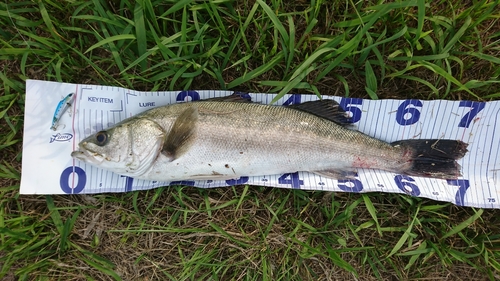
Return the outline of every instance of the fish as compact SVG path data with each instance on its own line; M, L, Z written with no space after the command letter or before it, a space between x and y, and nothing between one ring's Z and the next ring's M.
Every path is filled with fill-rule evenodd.
M52 124L50 128L54 131L56 131L58 123L63 115L67 110L67 109L71 107L74 101L74 93L70 93L59 102L55 110L52 120Z
M183 180L226 180L249 176L259 176L290 173L304 171L335 179L350 178L359 168L384 170L393 173L441 179L455 179L461 175L458 160L466 154L468 145L460 140L444 139L409 139L388 143L355 130L346 118L346 113L338 103L330 99L325 99L288 106L265 105L251 102L247 98L231 95L227 99L221 98L174 104L155 108L133 116L83 139L71 156L88 164L132 178L164 182Z

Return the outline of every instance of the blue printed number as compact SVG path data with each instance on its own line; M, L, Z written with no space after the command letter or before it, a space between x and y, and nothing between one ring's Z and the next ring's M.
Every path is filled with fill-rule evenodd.
M191 101L195 101L200 100L200 96L198 92L194 91L182 91L177 95L176 100L178 102L182 102L189 101L189 100L186 100L186 98L190 97L190 102Z
M363 190L363 186L362 182L357 179L339 179L338 182L338 187L342 190L346 192L360 192ZM355 173L351 173L347 175L357 176L357 174Z
M423 105L421 101L419 100L408 99L410 100L405 100L398 108L396 118L397 123L404 126L409 125L411 125L419 121L420 115L420 111L415 107L422 107ZM412 105L412 107L409 106Z
M468 101L460 101L459 106L460 107L469 107L471 108L469 112L462 118L458 126L461 127L468 128L470 124L474 118L480 111L484 109L486 103L482 102Z
M229 185L238 185L247 183L249 179L249 177L239 177L241 178L237 179L226 180L226 184Z
M169 186L183 185L190 186L194 186L195 184L195 182L193 181L173 181L169 183Z
M60 186L63 191L68 194L76 194L81 192L84 188L86 184L86 174L84 170L79 167L75 166L70 166L72 167L68 167L61 173L60 180ZM70 175L74 173L76 173L78 177L78 180L76 184L76 187L70 187L69 184Z
M250 101L252 100L252 98L249 93L243 92L234 92L234 94L239 96L244 99Z
M125 177L125 192L129 192L132 191L132 187L134 179L130 177L121 175L121 177Z
M294 94L292 95L281 105L285 106L297 104L300 104L301 102L301 95L299 94Z
M464 206L464 199L466 192L469 188L470 184L469 180L458 179L456 180L447 180L447 183L450 185L459 187L456 193L455 197L455 201L456 205L463 206Z
M408 176L404 175L396 175L394 179L396 184L400 190L412 196L418 196L420 195L420 191L418 187L414 184L415 180L412 178Z
M354 123L358 122L361 118L362 113L361 109L352 105L362 105L363 100L358 98L342 98L340 102L340 106L348 113L350 112L350 117L346 118L346 122L349 123Z
M297 172L293 173L288 173L284 174L278 178L278 183L280 184L291 185L293 189L294 188L300 188L300 186L304 184L303 179L302 181L299 177L299 173Z

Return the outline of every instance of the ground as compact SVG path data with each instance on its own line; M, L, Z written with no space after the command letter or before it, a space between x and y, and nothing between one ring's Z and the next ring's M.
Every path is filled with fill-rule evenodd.
M127 193L69 196L28 196L19 194L25 85L27 79L120 86L140 90L224 89L285 94L291 92L368 98L477 100L490 101L500 98L500 29L498 1L400 1L392 3L369 1L210 1L9 1L0 4L0 67L0 156L0 276L5 280L208 280L500 280L500 211L457 206L449 203L397 194L375 193L366 194L315 192L248 186L239 186L206 190L183 186L165 187L153 190Z

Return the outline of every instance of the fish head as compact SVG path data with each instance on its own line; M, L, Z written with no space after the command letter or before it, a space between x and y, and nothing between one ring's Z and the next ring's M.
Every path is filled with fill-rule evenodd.
M118 124L108 129L96 133L82 140L79 144L79 150L73 151L71 156L77 159L97 167L115 172L116 173L132 177L137 177L145 173L154 163L163 146L165 138L165 132L159 124L146 118L135 118L126 122Z

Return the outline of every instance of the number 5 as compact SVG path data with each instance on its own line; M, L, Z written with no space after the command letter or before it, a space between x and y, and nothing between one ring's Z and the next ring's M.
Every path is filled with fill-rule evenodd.
M363 100L358 98L342 98L340 102L340 106L347 112L351 112L351 117L347 118L346 118L348 123L354 123L358 122L361 118L362 112L360 108L353 106L354 105L362 105Z

